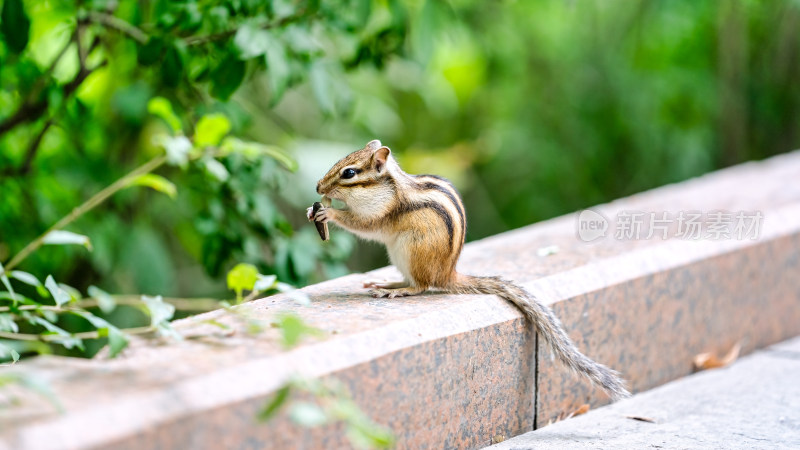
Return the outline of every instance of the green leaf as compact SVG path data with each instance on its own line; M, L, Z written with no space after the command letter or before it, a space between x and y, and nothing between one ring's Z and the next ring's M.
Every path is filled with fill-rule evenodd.
M258 279L254 285L253 289L259 291L265 291L276 287L277 275L263 275L259 274Z
M180 120L174 112L171 103L166 99L162 97L155 97L148 102L148 112L162 119L170 128L175 133L182 133L182 125Z
M241 140L233 137L226 137L222 142L220 147L223 156L232 153L240 154L249 159L254 159L266 156L271 157L276 160L287 169L293 172L297 170L298 166L297 162L293 159L279 147Z
M27 317L30 322L41 326L48 330L48 333L41 333L58 336L57 338L48 340L51 342L59 344L68 349L76 347L82 350L84 349L83 342L82 340L73 336L65 330L40 317L31 315Z
M309 78L313 93L318 103L323 111L330 114L335 113L336 108L335 106L333 81L329 72L328 65L321 61L316 61L311 67Z
M129 184L130 187L136 185L149 187L155 190L163 193L167 195L171 198L175 199L177 195L177 189L175 185L165 178L159 175L147 173L134 178Z
M224 182L228 180L230 176L230 174L224 165L215 159L213 158L205 158L203 161L207 172L213 176L219 181Z
M253 24L248 23L243 25L238 29L234 38L233 42L239 52L241 59L250 59L261 55L265 53L269 44L270 36L268 32Z
M267 77L272 95L269 103L274 106L279 102L289 84L291 77L291 70L285 48L279 40L271 39L266 49L265 59L267 66Z
M283 41L286 42L294 53L305 55L309 55L317 53L323 49L319 41L313 36L313 32L308 26L296 24L292 24L283 30Z
M88 321L97 328L99 336L108 338L108 343L110 352L109 355L112 358L118 355L129 344L129 338L121 330L104 319L97 316L87 311L72 311L73 314L83 318Z
M19 332L19 328L14 319L13 315L9 314L0 314L0 331L4 331L8 332L17 333Z
M100 310L107 314L111 313L116 307L116 303L114 299L110 294L99 288L93 285L90 285L87 291L89 296L97 300L98 306Z
M277 391L269 403L267 403L263 409L258 413L257 417L259 421L266 421L273 417L286 402L289 397L291 389L288 384Z
M169 164L185 168L188 163L189 154L193 147L191 141L186 137L182 135L176 136L169 136L161 135L158 143L165 149L167 156L167 161Z
M288 16L295 12L296 8L296 4L291 0L274 0L270 2L272 11L276 18L280 19Z
M92 250L92 246L90 240L87 236L63 230L54 230L46 234L42 243L49 245L81 245L85 247L89 250Z
M21 303L31 305L40 305L39 303L34 301L27 297L17 293L13 294L13 295L9 292L4 291L0 291L0 299L5 300L11 300L15 307L17 303Z
M298 402L293 404L289 413L291 419L298 424L305 427L314 427L324 424L327 420L326 414L320 407L315 404L307 402Z
M303 337L310 336L318 336L322 334L321 331L308 325L296 314L285 312L278 315L277 326L281 329L283 346L288 349L296 346Z
M28 44L30 32L30 20L25 12L22 0L4 0L0 15L0 31L5 37L4 41L9 49L14 53L21 53Z
M0 264L0 280L8 291L15 305L17 301L17 297L12 287L9 279L1 262Z
M241 300L241 294L243 290L253 290L255 284L258 280L259 273L256 267L251 264L243 263L239 263L227 273L227 283L228 289L235 290L238 300Z
M217 113L204 115L197 123L194 139L194 143L197 148L203 148L209 146L217 146L225 135L230 131L231 127L230 121L224 115Z
M141 298L146 305L151 318L151 326L156 327L165 322L167 322L173 317L175 310L174 305L164 302L162 297L160 295L153 297L143 295Z
M229 52L228 54L211 73L211 78L212 82L211 89L211 95L226 102L230 97L239 87L244 79L245 73L245 63L238 58L233 52Z
M52 275L48 275L45 281L45 286L48 290L53 298L55 302L59 307L67 303L71 300L71 296L56 283Z
M34 287L43 285L38 279L38 278L31 274L27 272L16 270L12 270L8 275L12 278L17 279L17 280Z
M163 302L163 298L160 296L151 297L142 295L141 297L148 309L151 319L151 324L161 336L168 337L177 340L181 340L182 336L173 328L169 321L173 316L175 311L175 307L168 303Z
M127 347L129 343L129 339L121 330L116 327L108 327L108 334L109 356L112 358L116 357L119 353Z
M1 342L0 343L0 358L5 358L10 356L14 364L19 360L20 356L16 350Z
M37 277L27 272L16 270L14 270L9 273L10 277L29 285L35 287L40 296L45 297L49 296L49 294Z
M385 428L370 422L365 423L361 422L357 422L349 425L346 432L348 438L353 445L358 448L390 448L394 446L395 440L393 433L389 430Z
M58 283L59 287L70 296L71 301L79 301L82 297L81 293L75 288L66 284L62 283Z
M322 111L328 114L333 115L347 107L351 100L351 92L349 87L344 78L341 65L337 61L324 60L320 59L312 63L309 75L309 79L313 93Z
M170 45L167 49L160 67L160 72L165 85L171 87L177 87L183 78L184 70L184 64L183 57L179 48L175 45Z

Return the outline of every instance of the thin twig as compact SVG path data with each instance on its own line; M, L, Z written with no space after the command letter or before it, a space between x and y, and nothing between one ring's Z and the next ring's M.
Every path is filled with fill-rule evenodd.
M88 20L93 23L99 24L118 31L132 38L141 44L146 44L149 40L149 36L144 31L124 20L110 14L94 11L88 12Z
M18 125L28 122L37 118L43 114L46 110L48 105L46 98L37 101L23 104L19 108L12 116L0 124L0 136L14 128Z
M67 338L90 339L100 339L101 337L98 331L90 331L70 334L68 336L56 334L47 334L43 335L35 334L29 334L6 332L0 332L0 339L49 342L56 341ZM124 333L132 335L139 334L146 334L156 331L154 327L150 326L140 327L121 329Z
M78 55L79 67L81 71L85 70L86 66L87 50L82 44L85 29L83 24L80 20L76 26L75 35L74 39L77 44Z
M59 230L63 228L85 213L89 211L120 190L128 186L131 181L138 176L149 172L157 168L166 162L166 155L161 155L145 163L119 179L99 192L82 204L74 209L46 231L27 245L8 262L5 267L5 271L10 271L15 267L31 253L43 245L45 237L51 232L55 230Z
M0 172L0 176L14 176L25 175L29 173L36 154L45 134L54 123L53 117L47 120L39 132L30 143L26 151L24 159L20 167L16 168L9 167Z
M221 301L210 298L171 298L167 297L161 299L166 303L172 304L176 309L186 311L209 311L221 308ZM112 296L116 304L132 306L144 305L140 296L124 295L126 296ZM89 308L98 306L98 301L94 298L86 298L75 303L76 306L82 308Z
M72 312L79 311L83 312L81 308L65 306L67 307L48 305L20 305L14 308L14 310L24 311L43 310L57 312ZM11 311L13 307L0 307L0 312L6 312Z
M99 307L99 302L94 298L85 298L74 303L70 306L59 307L51 305L20 305L14 308L10 307L0 307L0 314L14 310L22 311L43 310L58 312L82 311L88 308ZM174 305L176 309L184 311L209 311L221 308L221 301L209 298L163 298L163 302ZM144 305L140 296L112 296L116 305L137 306Z

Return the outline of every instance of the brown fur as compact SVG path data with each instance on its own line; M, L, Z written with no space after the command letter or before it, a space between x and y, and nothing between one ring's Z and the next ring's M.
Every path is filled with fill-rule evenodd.
M309 219L326 222L330 220L361 237L385 244L392 262L404 276L403 283L366 283L364 287L375 287L371 292L376 297L394 297L420 294L430 288L437 288L447 292L463 294L494 294L516 305L535 326L546 343L565 365L603 388L615 399L630 395L616 372L589 359L576 348L551 310L519 286L496 277L477 277L459 274L455 268L465 240L466 222L463 204L456 190L447 180L431 175L412 176L403 172L392 157L388 148L381 145L379 141L371 141L362 149L352 153L337 162L317 184L317 192L327 197L342 201L347 205L347 209L322 208L313 217L309 211ZM346 179L341 177L346 168L353 168L358 172L354 178Z

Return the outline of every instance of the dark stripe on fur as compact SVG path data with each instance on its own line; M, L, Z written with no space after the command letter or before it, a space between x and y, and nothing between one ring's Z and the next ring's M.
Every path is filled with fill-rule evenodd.
M382 182L380 180L372 179L367 179L365 180L352 183L342 183L342 187L366 187L376 185Z
M460 202L458 202L452 192L446 188L442 186L432 182L426 182L420 186L425 190L437 190L446 195L457 210L462 228L462 230L465 225L465 217Z
M452 188L452 192L445 187L433 182L423 182L419 185L425 190L432 189L438 190L447 196L455 207L459 215L461 228L461 238L459 244L458 254L460 254L461 249L465 240L466 223L466 219L462 201L461 201L457 191L447 179L434 175L421 175L418 177L427 177L436 179L442 181Z
M440 216L448 230L449 240L449 248L452 248L454 237L454 227L451 216L441 204L434 201L427 201L423 202L407 203L401 205L388 214L396 217L404 214L423 209L432 209Z

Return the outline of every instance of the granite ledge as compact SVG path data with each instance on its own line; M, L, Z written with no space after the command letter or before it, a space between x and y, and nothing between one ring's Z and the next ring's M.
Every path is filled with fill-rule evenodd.
M308 341L288 352L279 347L274 330L252 338L242 331L243 325L223 312L212 312L178 322L177 326L186 333L208 333L203 321L212 318L232 326L233 334L163 346L137 345L119 359L82 361L37 357L12 369L48 380L66 408L66 415L55 414L49 404L20 392L21 406L0 409L0 448L109 448L250 446L264 448L346 446L342 428L297 429L284 416L265 426L252 420L259 407L293 374L336 378L345 383L364 412L396 432L399 448L481 447L497 436L509 437L546 424L548 418L585 401L596 407L608 400L553 364L515 308L492 296L429 295L391 300L369 298L360 287L364 279L397 277L395 269L387 268L367 274L356 274L305 288L313 304L301 308L283 295L261 299L247 306L253 315L269 320L277 312L290 308L326 333L323 339ZM745 353L800 333L800 280L796 277L800 256L800 152L750 163L596 207L609 218L621 211L758 210L767 218L757 241L618 241L610 238L590 245L576 239L574 214L467 244L459 269L465 273L502 275L528 288L555 309L572 338L586 354L623 372L637 391L686 375L692 351L721 351L741 337L741 327L747 326ZM539 257L537 248L558 245L557 254ZM695 338L675 342L678 332Z

